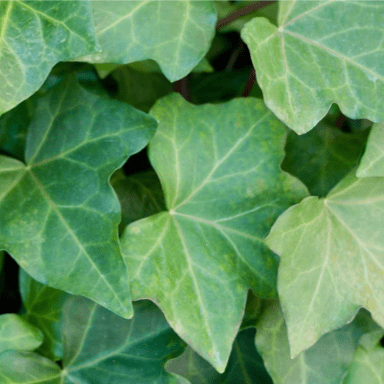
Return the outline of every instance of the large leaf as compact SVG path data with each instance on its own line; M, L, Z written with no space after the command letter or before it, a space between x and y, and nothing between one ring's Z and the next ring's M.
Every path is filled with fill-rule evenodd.
M383 327L384 323L384 214L384 178L371 178L357 179L352 171L331 192L325 199L310 197L283 213L274 225L267 239L267 243L281 258L279 269L278 289L284 315L287 325L291 351L293 357L316 342L320 336L351 321L360 307L364 307L371 312L374 320Z
M33 279L25 272L21 268L19 279L20 291L24 307L26 312L23 316L29 323L34 325L42 331L44 335L44 340L38 351L45 356L53 360L60 360L63 356L63 349L61 337L61 329L62 307L64 302L71 296L65 292L55 289L42 284Z
M243 313L247 288L251 287L258 294L269 297L275 295L277 259L266 247L263 240L273 222L282 211L306 195L306 190L297 180L280 170L279 165L283 156L285 129L265 107L262 102L252 99L240 99L221 105L192 106L179 95L174 94L160 100L150 112L159 122L159 127L150 145L150 159L161 180L168 210L128 226L122 237L122 251L132 275L131 285L134 298L151 298L160 305L172 327L200 354L220 371L224 371Z
M278 302L272 302L266 309L257 325L256 345L275 384L340 384L353 360L354 353L360 338L363 334L378 327L371 321L368 312L361 312L352 323L325 335L314 345L291 360L287 335L287 330ZM360 381L365 383L370 381Z
M43 335L41 331L16 314L4 314L0 316L0 353L7 350L24 350L29 351L37 348L43 343Z
M235 340L227 368L223 374L220 374L212 368L212 366L208 363L189 347L186 350L183 354L169 363L168 368L172 371L188 378L191 384L237 384L241 383L248 384L272 384L272 381L265 368L262 360L254 345L255 330L251 328L239 333Z
M294 175L306 184L311 194L323 197L356 165L363 150L369 131L370 130L363 130L352 133L347 133L343 132L337 127L329 125L323 121L318 124L315 128L306 134L301 136L290 130L288 134L286 146L286 156L282 164L282 168Z
M4 353L0 355L0 380L2 375L13 383L25 383L27 379L34 376L39 377L39 382L57 383L61 376L61 384L81 383L86 384L129 384L133 383L142 384L187 384L186 380L165 370L164 365L168 360L177 356L184 350L185 345L170 328L161 312L154 304L148 301L144 301L134 304L135 314L132 320L127 320L84 298L78 297L73 297L64 305L63 328L64 349L63 370L50 361L34 353L12 354Z
M0 156L0 213L2 229L0 236L0 248L8 251L28 273L38 281L69 292L86 296L124 316L132 316L129 288L128 273L120 254L117 233L117 228L120 218L120 208L117 198L107 180L113 171L124 163L129 155L142 149L153 134L156 124L151 117L123 103L86 92L72 78L52 89L41 101L29 129L26 148L26 165L17 160Z
M53 65L60 61L68 60L98 51L98 45L92 21L91 7L89 1L75 0L70 1L0 1L0 115L6 111L12 108L35 92L43 83Z
M250 49L253 62L257 72L257 78L264 95L266 105L286 124L300 134L311 130L327 112L333 102L337 103L344 114L352 118L367 118L373 121L384 121L384 110L381 105L384 95L384 48L382 44L383 35L384 1L301 1L280 1L278 26L273 25L265 18L255 18L242 29L242 37Z
M378 123L373 125L371 130L367 144L366 150L362 158L358 169L356 173L358 177L375 177L379 176L384 177L384 145L383 147L384 139L384 123Z
M92 8L97 35L102 49L101 52L82 58L84 60L97 63L116 63L120 64L129 63L146 59L153 59L158 63L166 77L171 81L177 80L187 75L203 58L208 50L215 31L216 13L213 4L209 1L197 1L189 0L176 2L172 1L92 1Z

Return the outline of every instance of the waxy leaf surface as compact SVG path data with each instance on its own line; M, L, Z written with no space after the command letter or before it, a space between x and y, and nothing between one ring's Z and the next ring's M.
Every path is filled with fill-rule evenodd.
M174 330L220 372L224 371L242 317L248 286L262 296L275 297L277 259L265 245L263 240L277 216L285 209L306 195L306 190L298 180L280 170L285 138L285 128L267 109L262 102L254 99L240 99L221 105L192 106L179 95L174 94L161 99L150 112L159 122L159 127L150 145L149 156L163 186L167 210L128 226L122 237L122 252L131 274L132 293L135 298L148 297L158 303Z
M26 383L30 377L38 377L40 382L68 384L78 383L91 384L128 384L132 383L145 384L188 384L187 380L166 371L164 367L167 360L176 357L183 352L185 345L169 326L160 310L152 303L148 301L143 301L134 304L135 314L132 320L127 320L83 297L73 297L65 304L63 312L63 334L64 354L62 370L54 363L34 353L4 353L0 355L0 376L8 379L7 383Z
M63 349L61 337L61 329L62 309L63 303L71 296L65 292L49 287L40 283L33 279L24 271L20 269L19 283L21 296L26 313L21 316L30 323L34 325L42 331L44 335L43 343L37 351L51 360L60 360L63 356Z
M2 228L0 236L0 248L8 251L28 273L38 281L59 289L89 297L123 316L132 316L132 311L129 290L128 273L120 254L117 233L117 228L120 218L120 207L116 196L108 182L110 175L125 162L128 156L142 149L153 134L156 124L153 118L123 103L89 93L83 89L72 79L61 83L41 99L29 129L26 148L26 165L19 161L5 156L0 156L0 213Z
M123 64L148 59L153 59L158 63L164 74L171 81L175 81L187 75L203 58L208 50L215 31L216 13L214 6L210 1L156 1L92 1L92 8L96 32L102 51L81 59L96 63L112 63Z
M285 123L299 134L309 131L324 117L333 102L337 103L344 114L354 119L367 118L373 121L384 121L384 110L381 103L384 98L384 31L383 27L384 11L384 1L330 1L286 1L280 2L278 26L273 25L266 18L255 18L246 25L242 31L242 37L249 47L259 83L262 89L266 105Z
M287 334L287 330L281 310L277 302L272 302L265 309L257 325L256 346L262 357L266 367L273 379L273 384L340 384L354 358L354 352L362 335L378 327L372 322L368 313L364 312L359 313L353 322L339 329L324 335L317 343L307 350L302 352L293 359L291 359Z
M372 126L370 134L368 140L365 152L361 160L358 168L356 174L359 177L384 177L384 122L382 123L377 123Z
M292 129L288 133L286 147L286 156L282 164L282 169L292 174L297 177L307 186L310 193L323 198L357 163L365 145L369 130L363 130L350 133L343 132L337 127L328 124L324 122L320 122L314 129L304 135L297 135Z
M370 311L374 320L380 325L384 326L384 214L384 178L369 178L357 179L352 171L335 187L325 199L310 197L283 213L275 223L267 239L267 243L281 258L279 269L278 290L284 316L286 320L292 356L295 356L315 343L323 334L340 327L351 321L360 307L364 307Z
M37 328L29 323L21 317L15 314L4 314L0 316L0 353L9 350L23 350L28 351L36 349L42 344L43 338L42 332Z
M43 83L52 67L58 62L72 59L95 52L99 49L92 19L91 5L88 0L75 0L71 1L0 1L0 115L15 106L35 92Z

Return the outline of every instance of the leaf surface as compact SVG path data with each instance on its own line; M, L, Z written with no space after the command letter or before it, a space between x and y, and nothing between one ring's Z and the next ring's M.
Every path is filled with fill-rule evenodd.
M99 49L92 20L90 1L73 0L75 1L0 1L0 115L15 106L35 92L43 83L50 70L56 63L92 53Z
M384 178L371 178L357 179L352 171L323 199L312 197L306 198L299 204L287 210L275 223L266 241L272 250L281 256L279 271L278 288L280 300L287 325L292 357L316 343L321 335L342 326L351 321L360 307L368 308L377 324L384 326L384 259L383 255L384 243L384 217L382 213L384 208Z
M61 337L61 329L62 309L63 303L71 296L65 292L49 287L40 283L33 279L25 272L21 268L19 278L19 283L21 296L26 313L22 315L24 319L38 328L44 333L44 339L42 345L37 351L46 357L52 360L60 360L63 356L63 349Z
M384 97L384 71L383 60L384 54L382 21L384 17L384 3L380 1L329 1L285 1L280 3L278 26L273 25L265 18L256 18L249 22L242 31L242 37L250 49L253 62L257 72L257 79L263 91L265 103L280 119L299 134L305 133L314 127L325 115L333 102L337 103L344 114L354 119L367 118L373 121L384 121L384 111L381 101Z
M262 296L275 296L277 259L266 247L263 240L276 217L286 208L306 195L306 190L297 180L281 171L279 165L283 156L285 129L265 107L261 101L241 99L219 105L194 106L186 102L181 96L174 94L160 100L150 112L159 122L159 127L150 145L149 158L161 181L168 210L128 226L121 239L123 256L132 274L131 285L134 298L147 297L158 303L174 330L218 370L223 373L242 317L248 286Z
M275 384L340 384L353 360L355 350L362 335L378 327L372 322L367 312L360 312L353 322L339 329L322 336L315 345L291 359L287 334L287 330L281 310L277 302L271 302L266 308L257 325L256 346L263 358L265 365L272 377Z
M361 160L358 168L356 174L359 177L384 177L384 149L383 145L384 141L384 123L377 123L372 126L370 134L368 140L365 152Z
M216 13L214 6L210 1L199 1L188 0L179 2L161 1L92 1L92 8L96 32L101 46L101 52L84 57L83 60L96 63L111 63L124 64L147 59L153 59L158 63L166 77L171 81L175 81L187 75L203 58L208 50L215 31Z
M293 130L288 132L286 147L286 156L282 164L282 169L292 174L300 179L308 188L311 194L321 197L326 196L331 189L356 165L363 150L365 145L369 130L362 130L351 133L342 132L339 128L328 124L322 121L312 130L304 135L297 135Z
M142 149L153 134L156 124L153 118L123 103L89 93L80 87L73 78L61 83L42 98L35 116L29 127L26 150L26 165L17 160L0 155L0 216L2 220L2 231L0 235L0 249L7 250L26 271L38 281L68 292L86 296L124 316L132 316L129 288L128 273L120 254L117 232L120 215L120 208L117 198L108 182L110 175L125 162L128 156Z
M15 314L4 314L0 316L0 353L9 350L21 350L30 351L39 347L43 341L43 334L39 329L29 323L21 317Z

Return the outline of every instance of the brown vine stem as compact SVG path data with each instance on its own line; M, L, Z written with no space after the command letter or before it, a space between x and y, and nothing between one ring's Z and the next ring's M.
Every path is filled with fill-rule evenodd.
M180 93L186 101L189 101L188 81L188 80L188 76L185 77L179 80L174 83L174 91Z
M255 70L253 67L252 69L249 76L245 87L242 94L243 97L247 97L249 94L256 80L256 75Z
M227 25L241 17L247 14L251 13L268 5L277 1L259 1L255 4L249 5L244 7L239 10L234 12L226 17L217 21L216 28L217 30Z

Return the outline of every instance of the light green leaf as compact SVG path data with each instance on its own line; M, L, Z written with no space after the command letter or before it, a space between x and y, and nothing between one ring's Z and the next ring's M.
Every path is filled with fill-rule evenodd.
M142 149L153 134L156 124L153 118L123 103L89 93L83 89L71 78L51 90L41 99L35 116L29 128L26 150L26 165L17 160L0 155L0 213L2 229L0 236L0 248L9 252L30 275L40 282L65 291L86 296L124 316L132 316L129 288L128 273L120 254L117 233L117 229L120 218L120 208L117 198L108 182L110 175L125 162L128 156Z
M176 359L172 360L168 365L168 369L185 377L189 380L191 384L263 384L272 384L272 381L264 366L263 361L256 349L254 344L255 330L250 328L239 333L235 340L227 367L224 373L220 374L212 368L212 366L208 363L189 347L186 350L183 354Z
M361 344L356 351L348 373L343 382L343 384L359 384L363 383L382 384L384 383L384 367L383 363L384 359L384 348L380 344L380 340L383 336L383 331L381 330L363 336ZM367 343L366 344L367 339L372 339Z
M39 347L43 341L43 335L41 331L16 314L4 314L0 316L0 353L9 350L15 350L32 351Z
M258 82L263 91L265 103L280 119L299 134L309 131L324 117L333 102L338 104L343 114L354 119L367 118L373 121L384 121L384 111L382 101L384 97L383 35L384 1L299 1L280 1L278 27L263 18L255 18L242 29L242 37L250 49L253 63L256 69Z
M331 192L325 199L310 197L283 213L274 225L266 241L273 251L281 256L279 270L278 289L284 316L286 320L292 356L295 356L315 343L322 335L351 321L360 307L364 307L370 311L375 321L380 325L384 325L384 261L383 253L384 245L384 217L382 213L384 208L384 178L372 178L356 179L352 170Z
M0 1L0 115L15 106L35 92L43 83L52 67L58 62L68 60L95 52L99 49L92 21L91 7L89 1L72 0L74 1Z
M61 369L57 364L43 357L36 353L31 352L7 351L0 354L0 382L6 384L63 384L61 377ZM67 384L74 384L72 382L64 383Z
M145 172L134 174L127 177L121 173L117 174L111 179L111 183L117 194L121 205L122 215L122 220L120 224L122 232L128 224L138 220L152 215L166 209L165 206L164 197L159 178L153 170Z
M266 247L263 240L273 222L282 211L306 195L306 190L297 180L281 171L279 165L283 156L285 128L266 108L262 102L252 99L238 99L222 105L192 106L179 95L174 94L160 100L150 112L159 122L159 129L150 144L149 158L161 180L168 210L129 225L122 237L122 251L132 276L131 285L134 298L151 298L161 307L174 330L220 372L224 371L242 316L248 286L262 296L275 296L277 259Z
M356 173L357 177L375 177L379 176L384 177L384 145L383 147L384 139L384 122L382 123L378 123L373 125L369 136L365 152L362 158L359 166Z
M282 164L282 169L292 174L297 177L306 184L311 194L323 197L356 165L363 150L365 145L369 130L363 130L352 133L348 133L342 132L339 128L329 125L324 122L320 122L314 129L304 135L299 136L294 132L290 130L288 134L286 146L286 156Z
M66 292L54 289L40 283L33 279L25 272L21 268L19 278L20 293L26 313L22 315L29 323L34 325L40 329L44 335L44 340L41 346L38 350L41 354L52 360L60 360L63 356L63 348L61 338L61 327L62 307L64 303L70 296Z
M100 52L82 58L83 60L95 63L111 63L124 64L147 59L153 59L158 63L166 77L171 81L175 81L187 75L203 58L207 52L215 32L216 14L213 4L209 1L198 1L188 0L175 2L165 1L145 1L92 1L92 8L96 32L102 49Z
M272 377L275 384L340 384L352 362L354 353L360 338L363 334L378 327L371 320L367 312L361 311L353 322L339 329L322 336L315 345L291 359L288 342L287 331L282 313L277 302L271 302L266 308L257 325L256 346L263 358L266 367ZM371 381L360 381L366 383Z

